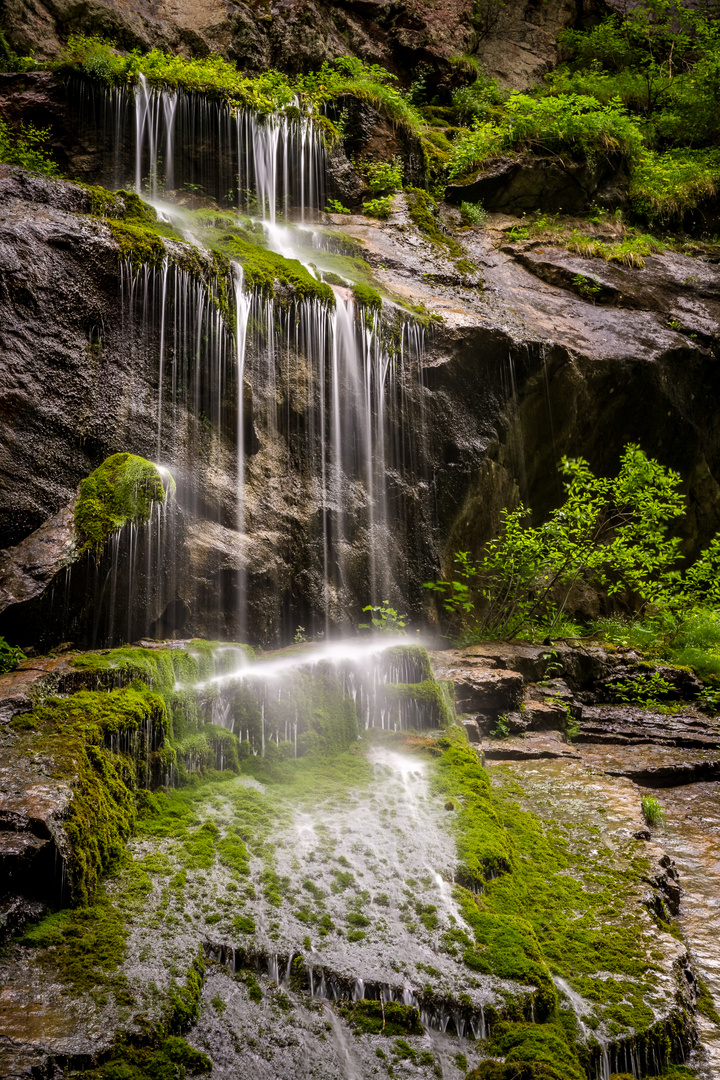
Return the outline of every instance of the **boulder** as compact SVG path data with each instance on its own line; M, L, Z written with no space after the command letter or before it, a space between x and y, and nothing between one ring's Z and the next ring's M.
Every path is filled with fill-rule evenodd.
M480 202L486 210L518 215L536 210L549 212L580 213L594 201L599 189L616 171L616 164L606 159L599 159L596 165L548 156L518 156L489 158L474 179L465 183L450 184L446 190L446 198L450 203L459 204L464 201Z
M449 680L455 684L455 704L458 712L493 716L517 710L522 698L523 678L518 672L485 666L484 658L471 650L450 650L446 652L430 654L435 677L439 680Z

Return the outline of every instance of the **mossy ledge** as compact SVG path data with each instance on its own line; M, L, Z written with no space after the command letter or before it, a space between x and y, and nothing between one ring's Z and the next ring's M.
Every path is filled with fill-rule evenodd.
M520 997L514 1013L505 1009L505 1022L493 1030L488 1053L500 1056L530 1080L580 1080L595 1074L605 1045L616 1063L632 1051L643 1075L653 1071L653 1061L663 1065L682 1062L697 1039L692 1006L678 969L677 992L671 1007L650 959L656 929L648 911L638 904L637 884L647 876L647 865L640 846L628 850L624 868L607 851L575 850L572 832L555 821L545 821L520 804L523 793L515 783L494 784L457 726L437 740L443 751L436 761L434 785L456 812L454 820L460 866L454 895L472 938L460 928L447 936L446 948L460 951L469 969L533 988L531 1015ZM594 1034L582 1040L574 1011L565 1007L556 979L564 979L589 1006L584 1021ZM483 1061L472 1075L474 1080L506 1080L516 1074L494 1061Z
M90 552L97 556L110 535L130 522L146 523L150 518L153 503L163 503L168 494L172 494L175 486L169 474L162 475L154 464L139 456L127 453L118 453L109 457L82 482L74 513L74 524L78 545L78 554Z
M169 718L163 698L141 685L108 692L81 691L67 698L50 698L29 714L18 716L11 724L20 735L23 753L43 761L48 773L70 789L71 796L62 826L64 836L58 840L70 892L74 902L86 904L92 901L99 879L120 863L136 820L136 793L141 783L148 787L168 767L166 740Z

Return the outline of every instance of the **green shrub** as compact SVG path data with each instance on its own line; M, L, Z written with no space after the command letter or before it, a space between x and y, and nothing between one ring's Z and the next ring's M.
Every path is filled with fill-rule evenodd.
M386 219L392 211L393 200L391 196L386 196L373 199L363 202L363 213L368 216L382 219Z
M396 634L405 632L407 615L399 614L386 600L380 605L368 605L362 609L363 613L370 612L370 623L360 623L360 629L373 629L378 632Z
M501 119L497 121L475 121L471 130L457 138L451 150L448 174L451 179L467 176L489 157L514 149L533 149L545 152L569 152L580 158L592 159L600 155L623 155L631 159L638 157L643 149L643 140L639 128L619 102L613 101L605 105L590 95L564 94L534 98L524 93L512 93L505 103Z
M9 46L4 34L0 30L0 71L5 72L24 72L35 69L39 65L33 56L20 56L13 51Z
M73 34L53 66L61 72L78 72L106 84L133 85L141 72L152 86L172 87L222 98L233 106L251 108L261 113L269 113L292 105L295 91L286 75L270 70L253 77L242 75L233 64L217 55L200 58L189 58L155 49L143 54L136 49L122 56L113 43L98 37Z
M392 194L401 187L404 174L404 166L402 160L396 155L391 162L381 161L374 161L365 164L363 169L368 187L375 197Z
M472 84L461 88L454 93L452 101L456 122L462 126L470 124L475 120L483 121L488 119L492 113L494 108L502 102L502 93L495 79L490 79L480 75Z
M364 101L385 116L395 125L410 133L418 133L422 126L422 118L416 107L396 88L397 77L379 65L366 63L356 57L344 56L331 61L325 61L317 71L298 77L295 84L296 89L310 100L318 102L331 100L346 93Z
M680 557L680 539L670 535L671 522L685 514L685 501L679 489L682 479L630 443L622 454L618 476L597 478L583 459L560 461L567 501L538 526L528 525L529 510L524 507L503 511L504 529L501 535L487 543L482 558L473 562L469 552L457 552L454 579L428 583L424 586L441 594L443 607L452 615L457 625L473 635L512 637L533 627L543 627L545 633L553 634L577 583L583 580L610 597L625 592L633 596L638 606L652 605L668 619L676 619L699 603L720 603L720 537L716 537L693 564L680 573L675 566ZM663 688L656 680L652 693Z
M17 132L13 132L0 116L0 162L24 168L31 172L51 176L57 175L59 170L56 163L44 147L50 135L50 129L39 129L30 124L21 126Z
M22 661L27 658L20 648L10 645L4 637L0 636L0 675L15 670Z
M651 708L659 705L662 698L667 696L673 689L673 685L656 671L641 673L626 679L614 685L614 696L618 701L629 704L636 704L642 707Z
M660 153L648 150L642 154L632 173L630 185L630 198L633 209L651 220L678 217L694 209L704 200L716 194L720 188L720 148L702 150L680 149Z

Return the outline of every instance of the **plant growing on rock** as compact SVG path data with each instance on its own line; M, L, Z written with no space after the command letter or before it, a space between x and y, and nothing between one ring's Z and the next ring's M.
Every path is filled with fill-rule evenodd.
M365 215L382 219L386 219L392 210L392 196L384 196L365 201L362 208Z
M601 284L596 278L589 278L582 274L575 274L572 279L573 285L575 285L581 297L594 303L597 296L603 288Z
M365 164L363 169L368 187L374 197L391 194L400 189L403 181L404 167L402 160L397 155L390 161L372 161Z
M469 552L456 553L457 576L451 580L426 583L426 587L441 594L443 606L462 635L512 638L531 628L544 628L550 635L558 625L576 587L582 580L610 597L629 596L637 611L649 606L659 610L682 611L707 598L720 600L720 537L716 537L696 562L682 573L675 568L680 556L680 539L669 535L670 525L685 513L680 476L647 456L639 447L629 444L621 456L620 469L616 477L595 477L585 460L563 458L560 464L566 495L565 502L537 527L528 525L530 511L521 504L516 509L503 511L503 534L488 542L480 559L472 560Z
M508 717L502 714L498 716L498 717L495 725L491 731L491 735L495 738L502 739L509 738L511 734Z
M628 704L635 704L648 708L660 706L660 700L673 690L673 685L657 671L638 674L614 685L614 695L618 701Z
M658 827L664 824L665 820L665 816L663 808L659 801L654 796L643 795L641 801L642 811L646 824L651 827Z
M19 647L12 646L4 637L0 636L0 674L10 672L16 669L22 660L26 659L25 655Z
M370 623L360 623L360 629L373 629L382 633L404 633L407 615L402 615L385 600L379 605L369 605L363 608L363 613L370 612L371 616Z
M471 203L463 200L460 207L463 223L472 226L481 226L485 224L488 214L481 203Z
M58 175L59 170L57 164L45 148L50 134L49 129L38 129L33 124L21 125L17 132L13 132L4 120L0 116L0 162L24 168L31 172L52 176Z
M466 176L479 167L486 159L508 151L521 148L555 152L568 151L582 158L620 154L632 159L639 157L643 149L642 133L619 101L603 104L590 95L564 94L535 98L523 93L514 93L506 100L501 120L474 121L472 129L453 142L447 175L452 179Z

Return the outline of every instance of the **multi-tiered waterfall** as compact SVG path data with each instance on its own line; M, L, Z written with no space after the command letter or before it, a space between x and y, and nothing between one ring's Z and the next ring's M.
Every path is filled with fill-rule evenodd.
M199 273L169 251L162 263L124 262L120 274L124 340L129 364L144 368L156 390L154 438L138 450L170 470L177 483L177 507L165 511L162 568L142 552L131 557L130 534L114 542L112 557L94 585L93 622L61 632L99 644L178 630L235 638L288 638L299 625L314 632L357 626L361 606L386 600L402 605L419 584L409 580L408 551L413 551L416 576L431 566L432 511L425 466L423 361L424 327L397 305L366 306L356 302L351 281L332 274L332 295L273 294L253 286L240 261ZM186 92L154 89L141 75L134 90L75 87L82 122L106 148L103 179L134 187L185 237L200 244L185 195L208 206L231 206L262 238L262 246L297 259L317 279L316 261L339 242L322 224L325 151L319 128L295 106L267 117L229 109L224 103ZM211 531L223 554L210 569L200 567ZM124 570L132 577L119 588L113 579ZM131 617L112 598L127 597Z

